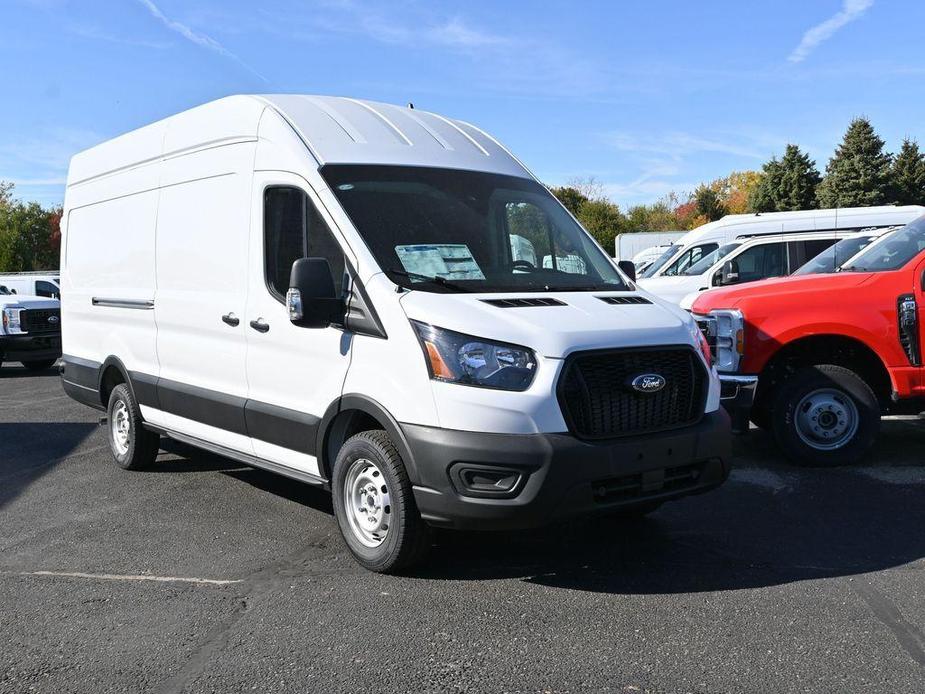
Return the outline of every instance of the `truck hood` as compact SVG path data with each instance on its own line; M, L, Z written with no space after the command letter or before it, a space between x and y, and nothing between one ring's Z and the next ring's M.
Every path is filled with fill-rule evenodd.
M680 309L643 292L539 292L535 293L443 294L412 290L402 295L401 304L408 318L466 334L530 347L545 357L562 358L575 351L594 349L672 344L693 344L691 316ZM485 300L554 298L564 305L517 307L501 307L487 303ZM608 304L600 296L642 296L653 302L641 304Z
M14 307L30 309L55 309L60 308L60 304L59 300L46 297L42 297L29 295L14 294L16 295L0 295L0 307Z
M699 275L693 276L657 277L638 280L638 284L647 291L672 303L679 304L685 296L702 288L709 285L706 277Z
M737 286L712 289L701 294L693 303L692 310L696 313L705 313L717 308L737 308L743 300L760 299L764 297L778 297L790 294L798 294L808 297L819 292L832 292L855 287L869 280L873 273L862 273L846 272L840 273L785 277L752 282Z

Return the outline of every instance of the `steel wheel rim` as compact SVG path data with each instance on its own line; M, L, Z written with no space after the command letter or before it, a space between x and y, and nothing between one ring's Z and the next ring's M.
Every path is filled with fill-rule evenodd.
M360 458L353 462L347 472L344 483L344 505L348 523L353 536L367 547L374 548L380 546L386 539L391 521L391 506L388 485L379 467L373 462L365 458Z
M113 443L119 456L124 455L128 452L130 444L131 428L131 423L127 406L124 401L118 400L113 409L110 424Z
M822 388L810 392L800 400L795 410L795 428L802 441L812 448L819 450L834 450L843 446L854 437L858 429L860 419L856 405L851 397L842 391L829 388Z

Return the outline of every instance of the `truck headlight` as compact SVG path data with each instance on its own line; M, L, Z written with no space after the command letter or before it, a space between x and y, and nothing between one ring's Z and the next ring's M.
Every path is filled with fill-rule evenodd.
M21 308L7 307L2 310L2 320L3 332L7 334L21 334L22 332L20 316Z
M713 362L719 372L734 372L738 371L741 359L744 355L744 318L742 312L736 309L714 309L705 316L696 316L712 350Z
M467 385L515 391L522 391L530 386L536 371L536 359L533 351L527 348L510 344L490 341L440 328L416 321L411 321L422 346L430 377L435 380Z

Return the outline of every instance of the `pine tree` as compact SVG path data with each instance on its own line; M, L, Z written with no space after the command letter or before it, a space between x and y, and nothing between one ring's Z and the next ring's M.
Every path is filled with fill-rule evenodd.
M819 207L827 208L879 205L891 201L891 182L890 177L891 155L883 151L884 142L875 132L870 122L865 118L857 118L850 123L842 142L826 167L826 176L816 190Z
M757 212L780 211L794 211L814 208L816 190L821 178L813 160L796 145L788 144L781 160L773 158L763 167L764 175L760 183L753 193L751 201L752 206Z
M925 154L921 153L917 142L906 138L903 142L900 152L894 160L891 169L891 175L894 201L898 204L922 204L925 200Z

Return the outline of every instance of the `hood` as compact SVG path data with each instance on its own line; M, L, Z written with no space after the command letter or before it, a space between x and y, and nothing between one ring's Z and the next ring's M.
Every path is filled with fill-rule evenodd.
M831 292L855 287L869 280L873 273L861 273L848 272L840 273L784 277L747 283L737 286L713 289L702 293L693 304L692 311L702 314L716 308L736 308L744 299L759 299L763 297L778 297L790 294L799 294L807 297L819 292Z
M700 275L693 276L657 277L638 280L638 284L647 291L674 304L680 304L683 298L692 292L698 291L709 284L704 276Z
M12 306L29 309L55 309L60 308L60 302L56 299L31 295L13 294L15 295L0 295L0 307L12 307Z
M529 347L545 357L563 358L572 352L581 350L676 344L693 344L691 333L692 319L682 310L639 292L540 292L532 293L442 294L412 290L402 295L401 304L408 318L477 337L502 341ZM563 305L518 307L500 307L485 302L491 300L540 298L560 301ZM608 304L600 296L627 296L648 298L652 303L634 304Z

